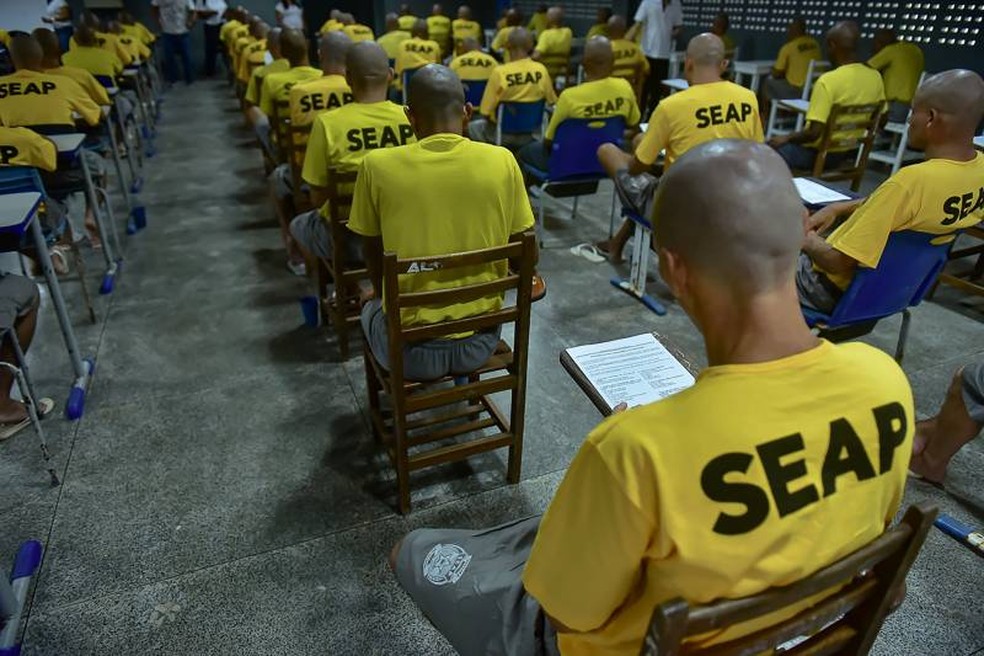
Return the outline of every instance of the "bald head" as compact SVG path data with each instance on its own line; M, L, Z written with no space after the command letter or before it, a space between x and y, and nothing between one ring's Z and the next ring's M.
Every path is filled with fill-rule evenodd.
M434 16L440 16L444 14L444 10L442 4L437 3L432 6L431 14Z
M706 32L693 37L688 44L686 55L687 59L693 62L694 67L720 69L725 56L724 43L716 34Z
M427 39L429 33L427 23L424 19L417 19L414 23L411 29L411 36L422 39Z
M553 6L548 9L546 15L547 23L548 27L559 27L563 23L564 17L564 12L562 8L558 6Z
M803 208L787 167L781 157L767 145L741 140L716 140L696 146L675 162L660 182L654 205L654 233L661 251L668 251L681 260L691 276L731 290L738 301L790 283L804 235Z
M351 39L342 31L331 31L322 35L319 41L319 58L322 71L326 74L336 74L345 75L345 64L348 52L352 44Z
M32 35L38 43L42 49L45 68L53 68L59 66L61 50L58 38L53 31L45 28L37 28L32 33Z
M282 30L280 37L280 49L282 56L288 60L292 67L300 66L307 63L307 42L302 32L295 29L287 28Z
M873 50L876 54L886 46L896 42L897 41L897 37L893 29L880 29L874 34L873 43Z
M389 32L395 31L399 29L399 18L397 14L391 12L385 15L385 21L386 31Z
M457 15L458 19L463 20L471 20L472 16L472 11L470 7L466 5L463 5L458 8Z
M399 11L400 15L409 15L411 14L411 10L409 4L403 3L405 4L401 4Z
M274 27L267 33L267 49L275 59L281 58L281 38L283 30L279 27Z
M585 43L582 63L588 80L592 81L609 77L614 69L614 55L611 43L608 38L601 36L594 36Z
M251 21L249 25L249 31L250 35L257 39L260 39L263 32L263 27L267 24L261 19L255 17ZM269 27L267 25L267 32L269 31Z
M618 15L613 15L608 21L607 25L609 37L613 40L624 38L627 30L627 26L625 17Z
M505 12L506 26L516 26L520 25L521 21L521 15L518 10L511 8Z
M263 22L258 27L255 35L258 40L262 40L267 39L271 30L270 26L267 23Z
M855 62L860 36L859 26L853 21L841 21L828 30L826 37L828 52L833 62L838 65Z
M526 57L533 48L533 40L529 31L521 27L517 27L509 33L507 41L507 47L511 55L515 52L519 58Z
M909 139L913 146L920 149L947 142L964 146L972 140L978 126L984 118L984 81L978 73L969 70L955 69L942 72L927 78L917 90L912 102L913 113L909 127Z
M791 20L787 27L787 35L790 39L799 37L805 35L807 31L807 25L805 20L801 18Z
M9 48L11 57L16 70L31 70L38 71L42 70L43 52L41 46L33 36L21 34L11 38Z
M74 35L77 45L85 47L94 47L98 46L95 31L90 26L81 21L75 29Z
M357 101L363 102L367 94L382 92L384 99L391 75L387 53L377 43L368 41L352 44L348 49L346 60L346 77Z
M408 106L417 135L448 131L448 126L456 124L457 131L461 133L465 102L463 87L460 78L449 68L436 64L429 64L417 71L411 79L408 91Z

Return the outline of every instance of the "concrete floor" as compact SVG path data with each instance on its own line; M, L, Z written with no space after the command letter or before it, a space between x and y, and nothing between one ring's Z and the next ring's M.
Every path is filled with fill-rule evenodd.
M115 295L98 300L99 324L84 325L73 285L66 284L84 353L99 356L87 413L78 424L54 416L45 423L63 485L49 488L29 431L0 446L0 570L9 567L12 552L20 541L37 537L48 547L24 637L26 654L446 654L452 651L397 587L384 562L389 546L405 531L423 525L480 527L543 511L582 439L601 418L557 363L561 348L659 329L702 364L701 339L680 309L671 303L667 317L657 317L608 285L614 267L577 258L564 247L547 250L540 265L551 291L534 309L523 482L505 485L503 455L491 454L461 465L422 472L414 484L414 513L405 518L394 514L394 479L367 432L361 358L340 363L332 335L303 327L298 301L307 285L287 273L259 158L225 85L201 83L174 89L167 99L157 158L150 162L146 190L150 229L128 240L125 274ZM984 616L979 597L984 581L980 559L933 529L909 577L907 603L886 623L874 653L884 655L966 655L984 652ZM921 415L935 412L956 367L984 355L984 306L945 290L915 311L905 364ZM976 527L984 524L984 445L978 439L955 458L946 492L910 480L905 503L927 500ZM68 389L69 369L49 308L31 357L38 388L62 402ZM601 237L607 229L610 187L586 202L576 223L556 217L546 223L552 241L569 245ZM889 320L867 339L885 350L893 348L899 321ZM649 289L666 297L656 281Z

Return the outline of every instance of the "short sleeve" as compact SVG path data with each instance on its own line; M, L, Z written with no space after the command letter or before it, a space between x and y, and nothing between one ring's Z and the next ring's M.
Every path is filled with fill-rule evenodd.
M558 99L553 82L548 72L546 72L540 82L542 93L547 104L553 104L557 103Z
M534 227L534 218L522 172L514 156L510 154L504 158L509 169L511 179L512 201L512 217L510 234L516 234L524 232Z
M813 121L826 124L832 109L833 100L828 86L822 78L817 81L812 93L806 117L807 122Z
M571 112L570 104L567 100L565 94L562 93L557 103L548 125L545 135L545 140L553 140L556 134L557 129L561 123L569 117Z
M542 520L523 574L524 587L541 605L548 615L573 630L581 632L594 630L603 625L624 603L638 581L640 565L654 530L653 520L629 499L620 481L609 468L589 437L574 459Z
M639 161L647 165L653 165L661 152L667 145L670 133L669 122L666 111L662 109L663 105L658 105L651 117L646 133L636 149L635 156Z
M872 68L879 71L889 66L890 62L889 48L882 48L879 52L874 55L868 60L867 64Z
M865 267L876 268L889 236L895 226L905 225L910 218L912 205L907 187L895 180L891 179L884 183L839 227L828 237L827 242L830 246L852 258Z
M328 183L327 161L328 149L326 129L321 117L315 117L306 149L302 172L303 180L316 187L326 187Z
M788 69L791 46L787 43L782 46L778 54L778 57L773 67L775 71L784 72Z
M488 82L481 101L479 110L481 114L495 121L495 114L499 99L501 83L501 76L498 71L494 70Z
M372 191L372 176L369 161L371 157L371 153L365 157L360 165L357 179L355 184L352 204L349 217L348 228L355 233L368 237L377 237L381 235L380 217Z

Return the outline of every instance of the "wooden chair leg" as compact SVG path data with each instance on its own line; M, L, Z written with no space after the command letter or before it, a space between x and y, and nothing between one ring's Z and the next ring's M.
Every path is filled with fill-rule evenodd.
M332 306L332 321L338 343L341 357L343 361L349 359L349 325L346 311L347 299L343 289L344 285L335 284L335 295L334 302Z
M376 422L372 420L375 417L382 417L380 398L380 392L381 386L375 374L368 351L368 347L366 344L363 354L367 393L371 417L371 430L374 438L377 443L382 443L382 436L377 428Z
M394 444L395 466L397 474L398 494L398 509L401 514L406 514L410 512L411 506L409 478L409 458L405 427L405 419L400 412L394 409Z
M507 475L507 480L511 485L519 482L521 475L524 430L525 422L525 388L519 386L513 390L510 412L510 430L513 436L512 442L509 448Z

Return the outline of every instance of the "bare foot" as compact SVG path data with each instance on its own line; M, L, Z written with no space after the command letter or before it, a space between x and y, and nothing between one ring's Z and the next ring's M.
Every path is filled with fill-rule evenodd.
M613 245L611 240L603 240L605 241L596 242L595 247L607 256L609 260L612 264L620 264L624 262L621 251L615 252L613 250Z
M913 454L909 466L910 471L931 483L942 484L945 478L947 463L936 462L927 452L927 447L934 438L937 427L935 418L917 422L915 435L913 441Z
M23 403L9 399L0 402L0 424L15 424L20 422L27 418L28 414L26 408Z

